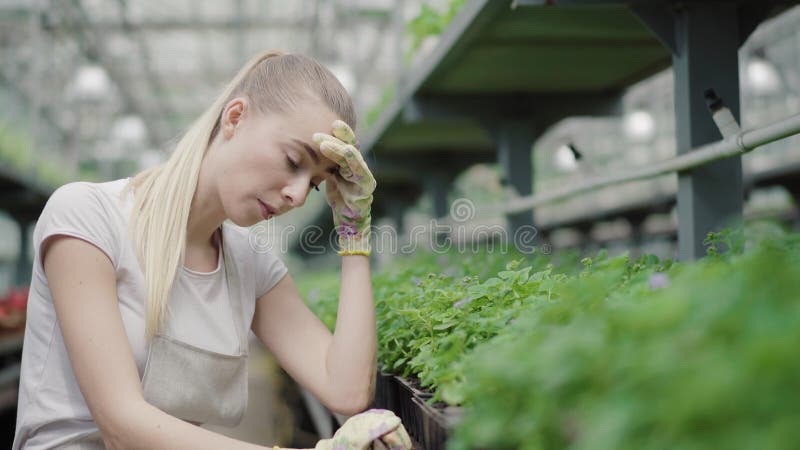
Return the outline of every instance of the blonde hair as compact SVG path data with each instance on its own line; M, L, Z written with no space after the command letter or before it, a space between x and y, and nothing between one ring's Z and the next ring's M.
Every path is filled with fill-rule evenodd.
M168 300L177 272L184 262L188 219L202 161L211 143L218 133L223 109L230 100L239 96L247 97L253 106L263 113L277 113L286 112L303 100L317 100L326 106L354 129L356 120L352 101L346 90L331 72L314 59L301 55L270 51L255 56L243 66L215 101L189 128L177 144L173 153L165 163L137 174L127 186L136 192L131 222L131 230L138 260L143 270L146 287L146 336L148 341L160 330L169 311Z

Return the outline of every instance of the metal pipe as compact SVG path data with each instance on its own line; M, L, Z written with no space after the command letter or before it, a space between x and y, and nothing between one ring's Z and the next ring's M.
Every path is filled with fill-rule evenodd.
M588 191L591 191L608 186L650 178L674 172L689 170L716 160L746 153L756 148L783 138L800 133L800 113L758 128L738 133L727 139L703 146L676 157L651 164L646 167L632 168L620 174L598 177L568 187L528 196L510 199L503 208L493 208L486 213L493 216L523 212L547 204L566 199Z

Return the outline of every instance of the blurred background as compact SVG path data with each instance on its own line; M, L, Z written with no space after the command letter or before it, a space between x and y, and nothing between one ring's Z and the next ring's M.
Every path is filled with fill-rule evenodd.
M393 158L383 158L378 146L387 127L382 117L419 71L452 42L442 42L450 25L471 2L463 0L192 0L0 0L0 210L0 290L9 298L29 285L32 253L29 237L45 199L55 187L75 180L102 181L126 177L164 161L185 128L213 101L217 93L251 55L269 48L311 55L329 67L353 96L359 116L358 135L369 137L368 160L389 171ZM532 147L532 192L544 192L595 176L672 157L676 153L673 72L668 66L626 87L615 115L569 116L538 132ZM675 174L609 188L535 210L535 219L549 248L646 252L668 257L676 255L674 196L678 188ZM787 7L763 21L742 46L739 55L742 128L752 128L800 112L800 7ZM433 171L401 188L401 194L383 197L372 224L393 227L401 242L412 239L408 231L444 214L456 199L468 199L477 211L508 199L509 189L499 161L479 161L467 164L457 160L459 170L439 176ZM252 415L241 437L269 444L300 428L280 418L303 394L279 392L279 369L267 359L258 359L251 393L269 401L251 401ZM330 215L323 193L312 192L305 207L274 220L272 231L281 237L281 255L294 273L309 273L338 264L334 254L310 255L300 243L303 233L282 233L286 228L330 227ZM798 228L797 192L780 181L748 184L744 217L771 217ZM742 157L746 178L779 170L795 179L800 166L800 143L795 135ZM3 425L13 432L16 397L15 369L0 373ZM7 367L13 367L19 344L19 324L12 323L7 334ZM508 227L508 218L478 216L481 225ZM630 215L605 213L625 209L631 205L646 205ZM390 261L394 255L388 252L375 255L377 265ZM427 164L418 152L406 164ZM264 430L263 423L268 416L275 429ZM432 163L447 167L447 159Z

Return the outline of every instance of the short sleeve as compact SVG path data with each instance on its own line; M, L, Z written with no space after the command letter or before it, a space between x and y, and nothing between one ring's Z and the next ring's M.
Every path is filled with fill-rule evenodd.
M107 204L107 200L92 183L84 182L72 182L59 187L49 198L38 220L34 230L33 238L35 258L38 264L42 264L41 254L42 246L49 238L58 235L63 235L75 237L90 243L105 253L111 260L115 268L118 267L118 256L119 240L112 221L111 210L111 205Z
M288 270L283 261L271 250L257 253L256 275L256 298L258 299L274 287L288 272Z

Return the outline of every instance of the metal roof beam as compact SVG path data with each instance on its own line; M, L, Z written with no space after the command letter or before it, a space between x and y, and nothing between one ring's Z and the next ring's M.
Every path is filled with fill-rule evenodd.
M432 120L458 120L471 119L495 121L510 118L532 118L547 124L555 122L566 116L620 115L622 111L621 99L622 91L617 92L597 93L532 94L522 95L515 94L463 95L442 95L432 96L416 95L409 99L402 111L402 119L404 123L411 124Z
M661 2L643 2L632 5L631 9L637 17L655 36L660 42L674 54L677 50L677 46L675 38L675 17L673 13L673 8L668 4Z

